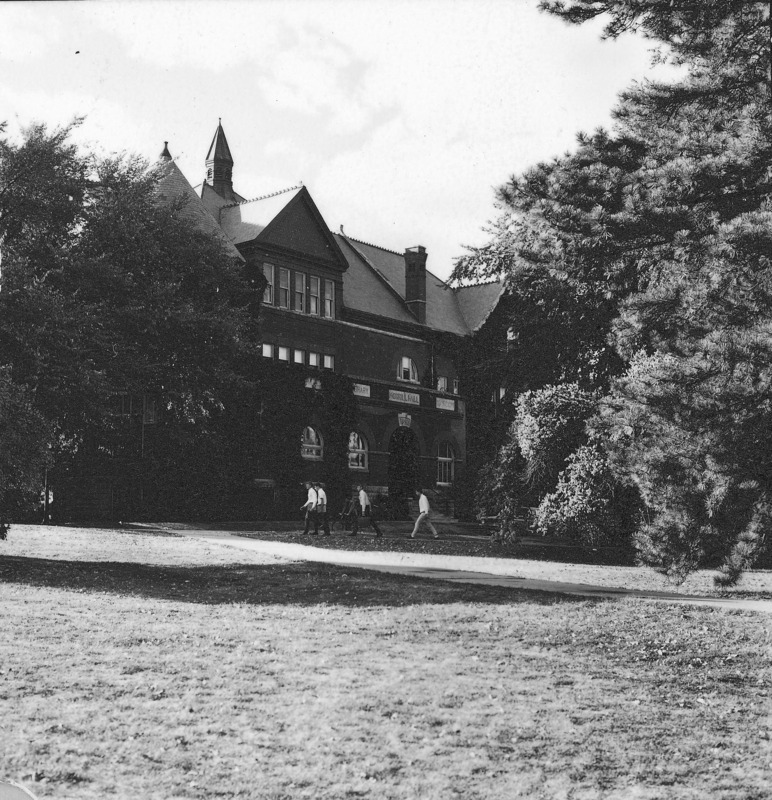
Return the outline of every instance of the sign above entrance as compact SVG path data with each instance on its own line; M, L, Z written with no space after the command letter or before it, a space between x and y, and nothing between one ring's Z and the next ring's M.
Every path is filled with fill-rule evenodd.
M437 397L436 400L436 408L442 410L455 411L455 402L453 399L445 398L441 398Z
M368 385L357 383L353 383L353 394L356 396L369 398L371 395L371 387Z
M410 415L406 413L402 413L398 415L399 426L402 427L411 428L412 420Z
M389 401L414 405L420 405L420 398L419 394L415 393L398 390L393 390L389 389Z

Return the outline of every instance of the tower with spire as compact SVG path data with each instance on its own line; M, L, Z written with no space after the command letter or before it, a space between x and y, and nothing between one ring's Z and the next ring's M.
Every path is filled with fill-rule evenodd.
M234 163L222 125L220 118L216 131L206 157L206 177L205 181L223 199L233 202L238 199L233 188L232 172Z

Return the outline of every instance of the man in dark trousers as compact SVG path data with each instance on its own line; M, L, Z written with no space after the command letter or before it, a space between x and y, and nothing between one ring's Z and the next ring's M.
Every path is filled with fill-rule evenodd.
M351 536L355 536L358 531L358 517L368 518L377 538L383 536L373 515L371 503L364 486L358 484L357 489L358 494L357 499L354 505L352 516L352 531Z
M318 533L318 526L321 519L324 535L330 537L330 531L328 514L327 509L327 497L325 492L320 483L314 482L313 487L316 492L317 498L315 525L314 534Z
M313 522L314 526L313 536L318 533L318 517L316 511L318 499L316 491L310 481L304 484L307 491L307 502L300 508L305 511L305 525L303 535L308 535L311 523Z

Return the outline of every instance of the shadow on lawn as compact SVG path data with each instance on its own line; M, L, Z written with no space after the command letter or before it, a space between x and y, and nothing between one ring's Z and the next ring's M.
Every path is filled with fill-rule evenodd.
M64 589L92 593L103 593L205 604L245 603L259 605L312 605L322 603L350 606L402 606L418 604L444 604L458 602L508 603L514 604L525 602L547 605L568 602L588 602L587 598L512 588L463 584L322 564L239 565L192 567L175 567L128 563L69 561L8 556L0 560L0 583Z

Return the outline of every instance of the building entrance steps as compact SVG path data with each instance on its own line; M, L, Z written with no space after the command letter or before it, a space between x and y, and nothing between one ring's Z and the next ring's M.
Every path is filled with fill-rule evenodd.
M453 556L385 551L354 551L315 547L304 544L241 537L231 531L220 529L208 529L186 525L147 525L148 528L169 530L175 533L211 543L294 561L318 562L462 583L499 586L572 595L589 598L608 599L636 598L654 602L667 602L772 614L772 600L741 597L721 597L680 593L676 591L627 588L609 583L588 583L572 580L555 580L549 573L552 569L555 576L570 576L573 565L538 562L537 571L533 569L534 562L519 559L466 556ZM630 568L618 567L607 573L622 578Z

